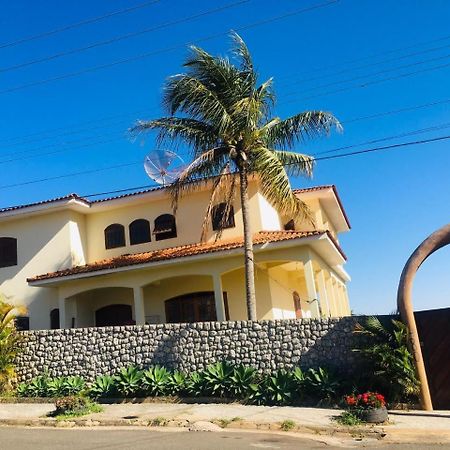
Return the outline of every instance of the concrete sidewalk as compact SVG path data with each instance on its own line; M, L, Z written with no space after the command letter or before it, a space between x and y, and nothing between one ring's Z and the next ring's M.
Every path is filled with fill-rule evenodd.
M342 411L337 409L290 407L249 406L238 404L194 404L172 403L137 403L105 404L103 412L61 422L45 416L55 408L52 404L0 404L0 425L63 426L148 426L191 427L197 423L211 423L211 430L221 427L243 429L280 430L282 422L288 420L296 423L292 431L308 433L333 435L337 433L350 434L358 433L365 436L371 435L380 439L389 436L407 437L412 439L428 437L434 442L450 442L450 411L427 412L423 411L390 411L388 424L373 426L346 427L340 426L332 420L333 416L339 415Z

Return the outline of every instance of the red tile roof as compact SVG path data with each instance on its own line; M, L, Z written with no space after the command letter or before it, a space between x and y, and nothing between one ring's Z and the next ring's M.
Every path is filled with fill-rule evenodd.
M72 193L67 195L37 202L26 204L8 207L2 208L0 209L0 213L5 212L19 210L25 208L43 205L62 201L77 200L81 201L89 205L89 201L75 193Z
M239 248L243 246L243 238L238 238L232 240L220 241L212 243L200 243L168 248L141 253L124 255L91 263L85 265L40 275L26 279L30 282L59 278L74 275L95 272L129 266L204 254L225 251ZM254 243L255 245L273 242L278 242L327 234L337 249L345 259L344 254L337 243L328 231L262 231L254 235Z

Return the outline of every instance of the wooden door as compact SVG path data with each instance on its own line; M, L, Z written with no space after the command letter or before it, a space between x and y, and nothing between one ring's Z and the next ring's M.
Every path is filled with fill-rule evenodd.
M427 374L429 382L433 406L436 409L450 409L450 308L445 309L429 310L416 312L415 316Z
M214 292L201 292L191 293L175 297L166 301L165 300L166 320L169 323L189 323L196 322L213 321L217 320L214 295Z
M96 327L109 326L116 326L129 325L135 323L132 319L132 309L130 305L120 304L114 304L98 309L95 314L96 322Z

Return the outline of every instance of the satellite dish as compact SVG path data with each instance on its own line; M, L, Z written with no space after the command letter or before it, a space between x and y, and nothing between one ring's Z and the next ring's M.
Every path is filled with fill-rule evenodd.
M144 169L149 177L156 182L165 186L176 180L185 167L183 159L178 155L170 150L156 149L147 155L144 160Z

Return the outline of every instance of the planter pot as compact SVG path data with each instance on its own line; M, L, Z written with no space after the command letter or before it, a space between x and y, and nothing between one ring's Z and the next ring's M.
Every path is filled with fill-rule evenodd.
M361 419L366 422L369 423L380 423L384 422L388 420L388 413L386 408L382 406L382 408L371 409L363 411L362 411L361 415Z

